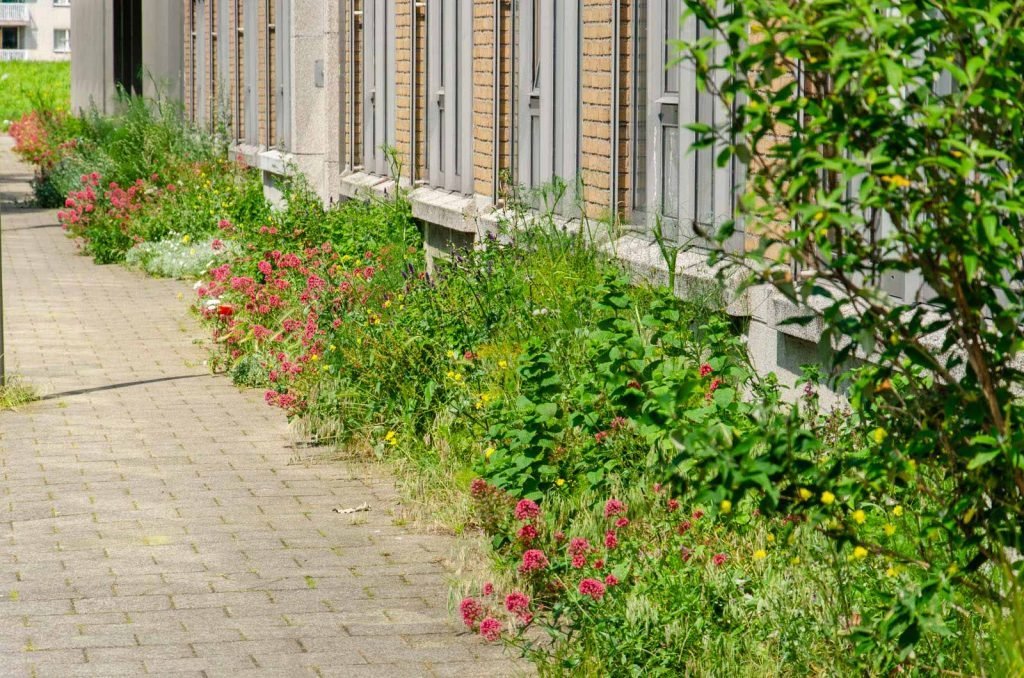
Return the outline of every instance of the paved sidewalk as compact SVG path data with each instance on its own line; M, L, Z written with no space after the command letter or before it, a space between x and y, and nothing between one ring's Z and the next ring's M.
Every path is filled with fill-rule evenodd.
M56 224L54 211L17 207L3 204L3 262L7 311L8 369L35 385L46 398L15 412L0 412L0 676L157 675L253 676L373 676L510 675L523 668L454 624L447 608L449 579L444 566L457 544L451 538L417 533L393 524L394 486L355 465L294 463L310 451L293 449L283 414L262 404L261 392L240 392L224 376L209 376L194 338L202 336L178 294L191 292L189 284L150 278L79 256ZM27 197L29 170L13 161L8 137L0 137L0 202ZM371 504L371 512L339 516L332 507Z

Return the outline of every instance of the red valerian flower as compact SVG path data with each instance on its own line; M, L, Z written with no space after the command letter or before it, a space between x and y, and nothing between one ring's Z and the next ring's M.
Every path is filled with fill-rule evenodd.
M471 597L467 597L462 600L460 604L460 611L464 624L468 627L472 629L475 625L479 618L483 616L484 612L483 608L478 601Z
M523 593L519 592L512 592L506 596L505 605L508 611L517 615L528 610L530 601L529 597Z
M679 509L680 505L679 501L675 499L669 499L666 505L669 512L673 512Z
M482 588L482 596L489 596L493 594L494 590L493 582L486 582Z
M531 524L525 524L517 533L517 538L518 540L527 544L531 543L538 535L537 529Z
M728 559L728 555L724 553L716 553L712 559L712 563L717 567L721 567Z
M709 402L712 398L714 392L722 385L722 380L716 377L712 381L709 386L708 390L705 395L705 399Z
M616 515L620 515L626 512L627 508L625 504L619 500L614 498L607 501L604 508L604 513L605 519Z
M713 371L712 367L707 363L703 363L700 368L700 374L701 378L709 376Z
M522 562L519 568L520 573L525 574L543 569L549 567L549 561L545 554L540 549L531 549L524 552L522 558Z
M233 315L233 308L229 305L219 305L217 311L219 316L224 317L229 317Z
M586 566L587 563L585 555L578 553L572 556L571 564L573 568L577 569L581 569Z
M581 581L578 588L580 594L583 595L588 596L595 600L600 600L604 595L606 591L606 585L597 579L587 578Z
M605 584L610 587L616 585L620 583L616 576L610 572L605 578Z
M616 533L610 530L606 532L605 537L604 543L606 548L610 550L616 548L618 545L618 539Z
M575 537L570 540L568 551L571 555L584 554L591 550L591 545L587 539L579 537Z
M537 517L540 512L539 506L531 500L527 499L522 499L517 504L515 508L514 515L516 519L522 521L531 519Z
M494 642L500 639L501 627L499 620L487 616L480 624L480 633L483 638L490 642Z
M622 517L617 519L615 523L616 528L624 528L628 526L630 522L628 518Z

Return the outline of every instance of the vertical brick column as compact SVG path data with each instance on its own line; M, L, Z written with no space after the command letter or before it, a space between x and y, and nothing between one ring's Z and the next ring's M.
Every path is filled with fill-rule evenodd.
M258 103L257 108L258 131L257 142L258 146L264 144L267 138L270 113L270 103L266 94L270 74L266 66L266 58L269 52L269 47L267 37L267 27L268 19L265 0L260 0L257 4L257 16L256 27L258 32L257 43L257 54L248 57L258 59L257 78L255 97Z
M395 72L394 93L396 104L396 116L395 147L403 169L403 179L408 180L414 157L412 146L413 112L414 102L411 89L412 85L412 75L416 60L416 54L412 41L412 28L413 12L410 0L394 0L395 50Z
M612 27L614 3L607 0L582 0L581 115L581 146L580 169L583 186L583 200L588 216L597 217L608 213L611 207L609 203L612 128L610 111L613 81L612 74Z
M472 36L464 37L472 40L472 76L473 80L472 123L472 159L475 194L489 197L493 190L494 154L497 131L495 127L494 93L497 84L494 77L494 55L497 48L494 30L494 0L474 0Z

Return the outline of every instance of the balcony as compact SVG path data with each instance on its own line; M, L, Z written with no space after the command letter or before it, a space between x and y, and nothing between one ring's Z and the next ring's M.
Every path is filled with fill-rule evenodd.
M9 61L21 61L27 59L27 51L18 49L0 49L0 62Z
M28 4L20 3L0 3L0 26L25 26L30 24L30 13Z

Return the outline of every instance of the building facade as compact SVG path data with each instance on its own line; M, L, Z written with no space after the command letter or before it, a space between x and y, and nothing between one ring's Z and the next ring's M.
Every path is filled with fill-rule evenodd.
M178 1L108 0L74 0L71 10L71 22L79 38L73 55L71 69L71 108L76 112L93 109L109 113L114 109L119 91L153 98L158 97L179 101L182 95L182 8Z
M71 39L70 0L23 0L16 2L0 0L0 61L15 60L59 61L70 59Z
M675 0L180 0L183 17L183 99L187 115L199 125L229 134L236 158L262 170L267 193L274 196L280 178L297 168L325 201L376 194L384 197L403 185L415 216L423 222L428 252L438 254L454 246L468 246L497 228L510 198L556 213L569 227L586 218L592 231L603 231L608 246L636 275L667 283L667 264L654 236L655 228L683 248L675 262L678 294L717 284L701 235L733 215L744 170L736 165L716 166L716 148L692 149L692 123L716 124L728 113L712 96L698 90L695 75L677 60L672 41L700 37L696 21L682 22L683 2ZM728 309L746 329L754 364L793 384L803 364L819 361L816 328L781 323L797 311L767 288L751 288L733 299ZM743 252L755 237L738 228L727 247Z

